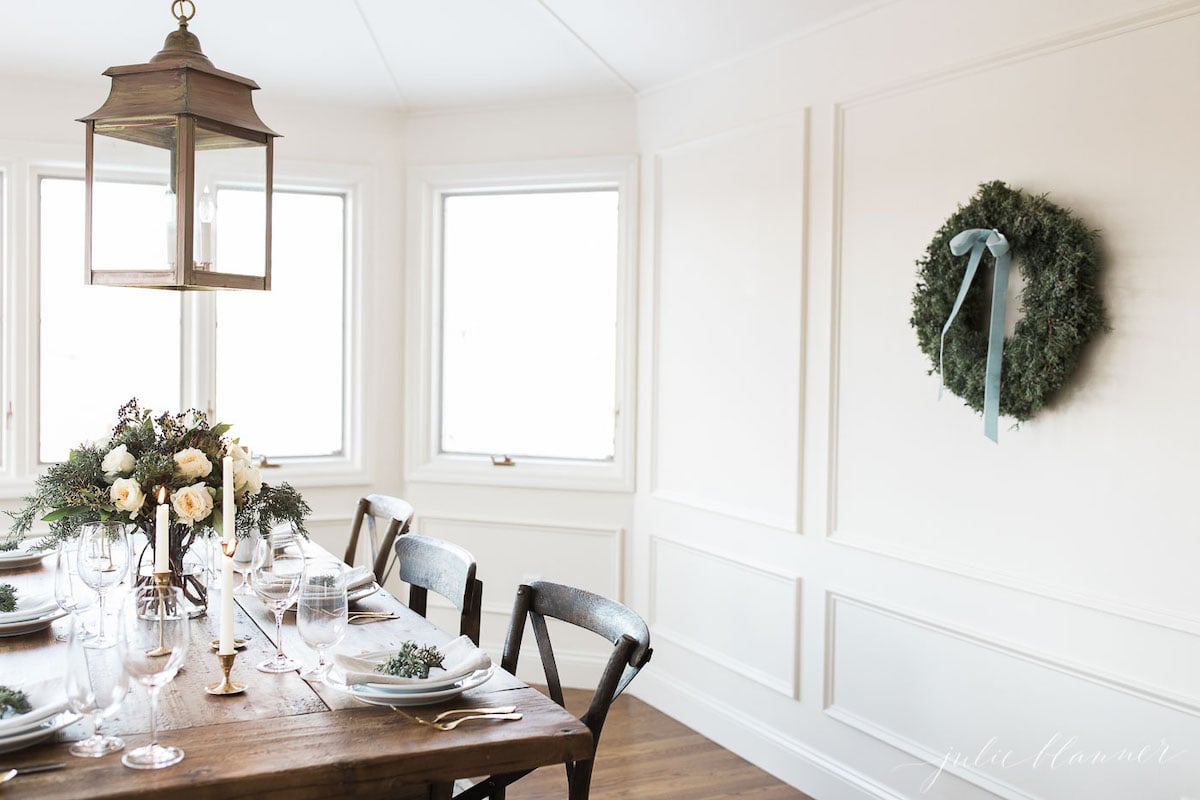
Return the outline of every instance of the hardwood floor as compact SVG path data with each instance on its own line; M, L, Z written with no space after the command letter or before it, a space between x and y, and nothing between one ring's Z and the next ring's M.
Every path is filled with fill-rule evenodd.
M613 705L603 731L591 787L591 800L706 800L720 798L749 798L753 800L812 800L807 795L787 785L643 702L624 694ZM508 800L565 800L568 791L563 768L543 768L512 785L507 794ZM567 707L576 715L586 709L591 693L580 690L566 690Z

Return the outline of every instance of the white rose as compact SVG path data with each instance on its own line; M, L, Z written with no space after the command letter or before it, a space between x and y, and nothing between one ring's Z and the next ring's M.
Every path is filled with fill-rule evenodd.
M194 448L187 448L175 454L174 458L179 472L184 476L190 478L205 478L212 472L212 464L207 457L201 450Z
M106 475L111 476L130 472L134 469L136 461L133 455L128 452L126 445L122 444L108 452L102 461L102 469Z
M179 521L191 525L207 518L211 515L213 508L213 499L208 489L202 481L182 488L171 494L172 506Z
M110 499L117 510L130 513L131 518L135 518L145 502L145 496L136 480L132 478L118 478L110 488Z
M234 461L234 486L236 492L246 491L249 495L255 495L260 492L262 485L261 471L246 461Z
M234 443L229 446L227 454L229 456L235 461L244 461L249 462L251 459L250 451L238 443Z

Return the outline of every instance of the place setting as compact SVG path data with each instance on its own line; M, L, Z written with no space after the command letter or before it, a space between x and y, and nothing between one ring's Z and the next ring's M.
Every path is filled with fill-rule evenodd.
M0 637L9 637L25 635L43 630L68 613L61 608L53 595L46 594L26 593L0 580Z
M35 540L22 540L8 546L8 549L0 549L0 571L23 568L36 565L52 553L39 547Z
M494 675L496 668L487 654L478 648L465 636L459 636L442 647L406 641L396 650L380 650L354 655L337 654L327 679L329 685L366 704L397 707L410 707L434 704L460 695L487 682Z
M68 700L61 680L48 679L0 687L0 753L16 751L48 739L58 731L79 720L80 716L68 709Z

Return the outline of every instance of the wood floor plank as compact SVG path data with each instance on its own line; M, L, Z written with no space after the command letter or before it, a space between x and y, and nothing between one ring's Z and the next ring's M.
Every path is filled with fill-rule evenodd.
M742 800L813 800L808 796L775 778L636 698L624 695L613 704L604 728L592 782L591 800L716 800L721 797ZM565 800L568 791L563 768L542 768L508 788L507 800ZM566 690L567 707L576 715L586 708L591 693L580 690Z

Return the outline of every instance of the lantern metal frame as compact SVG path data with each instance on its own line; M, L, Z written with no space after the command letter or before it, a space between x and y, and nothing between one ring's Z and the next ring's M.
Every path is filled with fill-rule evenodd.
M146 64L110 67L102 74L112 79L109 97L98 110L78 120L86 125L85 181L86 185L85 236L85 277L88 284L183 290L242 289L269 290L271 285L272 213L274 139L280 135L265 125L254 110L251 92L260 88L255 81L216 68L201 49L198 38L187 29L195 10L190 0L174 0L171 10L180 26L168 35L163 48ZM95 175L95 137L101 135L171 151L169 183L176 199L175 220L174 269L93 269L93 202ZM220 272L194 261L194 225L196 218L196 151L265 146L265 237L264 272L261 276Z

